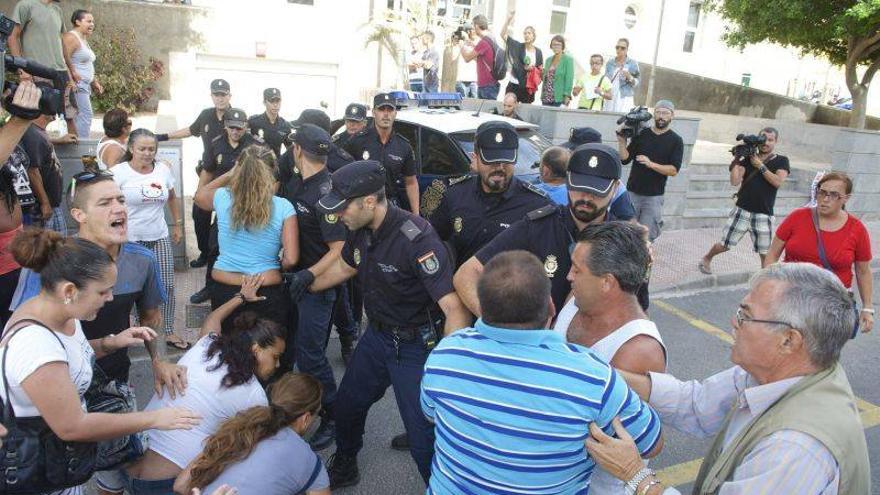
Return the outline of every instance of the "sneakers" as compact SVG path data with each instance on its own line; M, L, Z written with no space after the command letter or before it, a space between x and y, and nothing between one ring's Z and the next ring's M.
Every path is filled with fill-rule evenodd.
M328 472L331 490L344 487L353 486L359 483L360 476L356 456L345 455L338 452L330 457L328 461Z
M206 286L197 292L191 295L190 300L190 304L200 304L205 302L209 300L211 296L209 288Z
M319 427L308 441L313 451L320 451L325 449L335 442L336 434L335 421L323 418Z
M191 268L200 268L206 266L206 265L208 261L207 256L203 255L200 255L199 257L193 260L189 264Z
M394 437L391 442L391 448L397 450L406 451L410 449L410 447L407 433L403 433Z

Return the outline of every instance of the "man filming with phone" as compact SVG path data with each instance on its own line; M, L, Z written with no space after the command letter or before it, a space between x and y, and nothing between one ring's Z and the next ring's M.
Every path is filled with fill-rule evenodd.
M738 243L748 231L751 235L755 252L759 254L762 264L767 254L773 234L773 223L774 208L777 192L790 172L789 160L786 156L775 153L775 147L778 142L779 134L777 128L767 127L759 132L758 136L742 136L743 143L733 148L734 158L730 166L730 184L739 188L734 196L736 203L730 212L720 242L716 242L698 264L699 270L706 275L711 274L711 263L714 257L729 250Z

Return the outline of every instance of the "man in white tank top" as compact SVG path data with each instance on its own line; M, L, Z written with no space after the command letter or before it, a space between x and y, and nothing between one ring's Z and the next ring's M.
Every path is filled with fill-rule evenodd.
M568 275L573 295L558 314L554 331L564 334L569 342L589 347L593 352L616 368L644 375L650 371L663 373L666 369L666 349L655 324L647 318L638 301L636 292L645 279L651 258L647 243L647 234L643 226L627 222L608 222L589 226L579 234L572 256L572 268ZM597 466L591 477L590 495L625 495L624 484Z

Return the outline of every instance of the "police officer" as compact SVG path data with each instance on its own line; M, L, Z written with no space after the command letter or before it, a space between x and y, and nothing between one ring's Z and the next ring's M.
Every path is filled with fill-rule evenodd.
M385 196L386 171L377 161L355 161L331 175L332 190L317 204L324 214L335 214L350 230L340 256L332 266L316 277L310 290L318 292L337 285L356 275L362 281L365 298L364 304L369 320L368 330L361 338L339 387L335 409L337 434L335 455L329 466L330 489L353 485L360 481L356 455L362 446L365 423L370 406L383 396L388 386L393 386L399 410L411 444L411 453L424 480L428 481L434 443L433 428L421 412L419 394L420 383L426 358L440 336L444 316L446 333L470 325L470 316L453 290L452 281L453 268L444 246L428 222L389 203Z
M333 139L334 143L340 147L345 147L349 139L353 136L365 130L367 126L367 106L359 103L352 103L347 106L344 118L345 132L335 135Z
M223 121L224 114L230 107L231 93L229 83L223 79L214 79L210 85L211 95L213 106L205 109L200 113L195 121L189 126L170 133L157 134L157 141L161 142L171 139L181 139L192 136L201 137L203 144L203 152L208 150L213 140L224 132ZM190 262L191 268L198 268L206 265L209 251L209 236L212 213L204 210L193 204L192 215L194 229L200 254L198 258ZM198 175L201 171L201 163L197 170Z
M571 288L570 283L566 278L571 266L570 249L574 244L578 233L592 223L616 220L631 220L634 214L630 200L611 202L620 181L621 167L617 151L604 144L586 144L576 149L569 160L567 178L569 205L549 205L528 213L524 219L517 222L497 236L463 264L455 275L455 286L465 305L475 314L480 315L476 291L476 284L484 266L496 253L512 250L526 250L536 255L543 261L546 274L551 280L553 301L557 310L562 308Z
M570 129L570 136L568 141L559 145L573 151L579 146L583 144L594 143L602 143L602 136L600 132L590 127L578 127Z
M549 198L535 186L514 177L514 166L517 159L519 138L515 128L508 123L499 121L487 121L478 127L474 141L473 168L478 173L457 180L449 186L439 206L428 219L443 240L451 243L458 264L464 263L488 242L511 225L520 220L529 212L550 204Z
M199 178L198 188L202 188L216 178L231 170L243 149L254 143L263 143L247 132L247 116L243 110L231 108L225 112L223 121L224 127L224 132L213 140L203 155L202 162L202 168ZM194 304L200 304L210 299L211 271L218 254L216 221L209 226L209 244L205 287L193 294L190 298L190 302Z
M281 93L279 89L275 88L268 88L263 91L263 100L266 110L264 113L250 117L248 121L248 126L251 133L260 138L275 152L276 157L281 156L281 147L284 143L291 129L290 124L283 118L279 115L281 104Z
M329 134L331 131L331 122L330 118L323 110L315 109L305 109L295 121L291 122L292 130L303 124L312 124L322 129ZM355 160L351 155L335 144L331 143L330 151L327 157L327 167L330 172L334 172L343 166ZM293 168L294 160L289 150L284 153L279 161L279 165L282 170ZM289 135L288 140L292 142L293 135Z
M390 201L396 205L409 205L409 209L415 214L419 214L419 188L416 176L417 172L412 148L407 140L392 130L397 111L394 98L387 93L379 93L374 98L372 113L373 117L373 126L350 138L345 148L356 160L378 160L386 170L386 190ZM403 184L406 192L405 201L399 194L400 184Z
M300 371L311 375L321 381L323 388L321 425L309 440L314 451L323 450L335 440L334 405L337 391L332 369L325 353L337 292L332 288L317 292L305 292L306 288L322 273L337 261L347 234L347 230L336 214L325 214L318 211L317 203L331 188L330 173L325 166L331 143L329 134L313 124L302 124L296 131L293 141L292 152L297 170L291 177L285 188L285 196L296 209L299 229L300 255L297 271L288 276L289 290L298 307L296 329L293 340L289 344L294 347L295 362Z

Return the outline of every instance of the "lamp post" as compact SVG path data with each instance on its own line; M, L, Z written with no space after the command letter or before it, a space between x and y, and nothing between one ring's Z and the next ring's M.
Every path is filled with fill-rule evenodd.
M661 0L660 13L654 50L652 64L652 69L648 84L646 95L646 106L651 106L653 102L654 95L653 97L655 79L657 71L657 63L661 37L663 20L665 8L666 0Z

